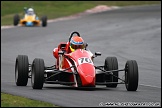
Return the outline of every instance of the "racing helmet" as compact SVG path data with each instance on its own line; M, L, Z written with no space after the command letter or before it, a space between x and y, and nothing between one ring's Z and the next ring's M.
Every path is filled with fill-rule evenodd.
M34 9L33 8L29 8L27 12L28 15L33 15L34 13Z
M70 42L70 48L73 53L76 49L83 49L84 47L84 41L81 37L77 36L73 36Z

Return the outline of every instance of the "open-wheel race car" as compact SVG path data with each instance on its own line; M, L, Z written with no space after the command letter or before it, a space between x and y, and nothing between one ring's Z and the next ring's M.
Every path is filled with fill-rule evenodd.
M14 15L13 21L13 25L16 26L19 24L22 26L26 26L30 27L37 26L41 26L42 24L42 27L46 27L47 25L47 16L43 16L40 20L39 17L33 12L35 11L31 8L27 9L29 10L24 10L26 11L24 16L21 20L20 17L18 14Z
M106 85L106 87L111 87L115 88L119 84L125 84L127 91L136 91L138 87L138 66L136 61L134 60L128 60L125 65L125 69L118 69L118 62L116 57L108 57L106 58L103 66L95 66L93 60L93 59L98 56L102 56L100 52L95 52L94 56L87 48L88 44L84 44L84 49L77 49L73 52L68 53L70 49L69 47L71 40L75 33L78 37L81 37L79 33L77 32L72 32L69 38L69 42L61 42L58 46L58 47L53 49L53 55L56 59L56 61L54 65L49 67L45 66L44 60L39 58L35 58L32 63L33 64L29 64L28 57L27 55L18 55L16 59L15 68L15 81L17 86L26 86L28 81L28 78L31 78L31 84L33 89L42 89L44 83L49 84L58 84L71 86L76 87L91 87L93 88L97 86L95 85ZM119 72L121 71L125 71L125 79L123 79L119 78ZM118 80L122 80L119 83Z

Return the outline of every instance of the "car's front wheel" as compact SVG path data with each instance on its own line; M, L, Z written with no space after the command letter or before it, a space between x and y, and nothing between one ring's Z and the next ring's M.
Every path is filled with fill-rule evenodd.
M16 59L15 68L15 81L17 86L26 86L28 81L29 66L28 57L29 56L23 55L18 55Z
M20 18L18 14L17 13L14 17L14 21L13 22L14 26L17 26L19 22Z
M44 68L45 64L44 66L44 60L43 59L35 58L32 64L32 73L31 82L33 89L42 89L44 82Z
M136 91L138 86L138 66L136 61L134 60L130 60L126 62L125 69L125 84L127 91Z
M114 70L118 70L118 66L118 62L116 57L107 57L105 60L104 69L107 71ZM115 84L107 84L106 87L112 87L116 88L117 86L117 84L116 84L118 81L118 71L117 72L113 72L113 74L114 76L110 75L106 75L105 78L107 79L104 79L108 82L112 82ZM114 77L115 75L117 77Z
M45 27L47 26L47 16L43 16L42 19L42 26Z

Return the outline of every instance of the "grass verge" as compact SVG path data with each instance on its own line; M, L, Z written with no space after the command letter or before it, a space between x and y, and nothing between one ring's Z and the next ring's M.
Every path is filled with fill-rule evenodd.
M34 8L36 13L40 18L44 15L47 15L48 19L52 19L56 18L70 15L85 11L86 10L94 7L98 5L116 6L120 6L137 5L155 4L161 4L161 1L1 1L1 26L4 25L13 25L13 17L15 14L19 14L22 18L24 13L23 7L32 7Z
M40 101L33 100L26 98L12 95L4 93L1 93L1 107L59 107L52 104Z

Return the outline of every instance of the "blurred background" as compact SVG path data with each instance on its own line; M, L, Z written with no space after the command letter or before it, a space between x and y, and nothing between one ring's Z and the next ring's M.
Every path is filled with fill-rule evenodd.
M35 11L39 18L40 17L44 15L45 15L49 18L47 19L52 19L57 18L74 14L85 11L86 10L94 7L98 5L116 6L121 6L136 5L161 4L161 1L1 1L1 26L4 25L12 25L13 23L13 17L15 14L19 14L22 18L24 14L24 7L33 7Z

